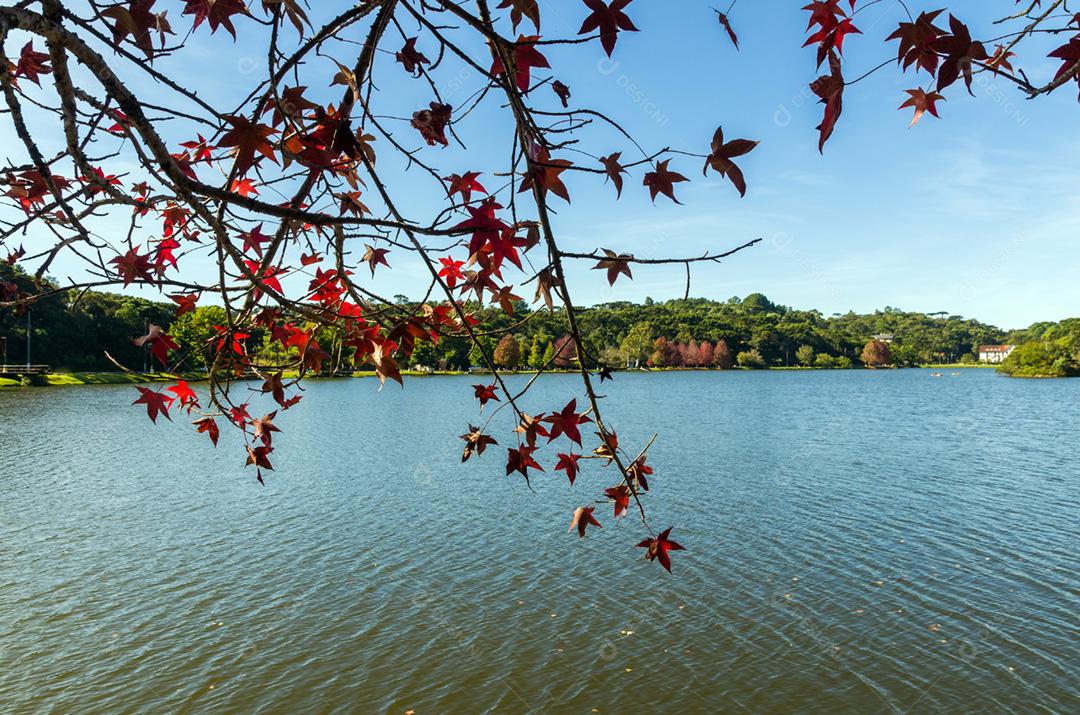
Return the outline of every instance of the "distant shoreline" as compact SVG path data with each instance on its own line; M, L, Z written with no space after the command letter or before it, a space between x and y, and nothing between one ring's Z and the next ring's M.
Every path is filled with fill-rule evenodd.
M208 378L202 373L172 374L166 373L84 372L64 373L58 372L40 376L45 381L34 384L25 384L15 379L0 376L0 389L10 389L28 387L145 384L183 380L190 382L202 382ZM715 368L691 367L663 368L629 368L617 370L615 373L727 372L813 372L862 371L869 368L822 368L797 366L754 369L736 367L725 370ZM482 376L491 375L490 371L439 371L401 370L402 377ZM994 369L996 365L972 364L934 364L908 368L877 368L886 370L931 369L945 370L970 369ZM337 379L378 377L374 371L356 371L334 375L309 375L306 379ZM578 374L577 370L571 369L547 370L547 374ZM535 374L529 370L505 370L500 374ZM295 377L296 373L285 372L287 377Z

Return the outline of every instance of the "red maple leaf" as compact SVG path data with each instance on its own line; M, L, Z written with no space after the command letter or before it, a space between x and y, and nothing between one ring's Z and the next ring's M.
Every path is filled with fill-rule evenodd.
M410 124L419 131L428 145L433 146L437 144L447 147L448 143L445 131L451 119L452 111L451 105L431 102L428 109L420 110L414 113Z
M437 275L444 279L447 285L451 289L455 287L458 281L464 279L464 275L461 270L465 262L459 261L449 257L439 258L442 268Z
M555 468L556 471L566 471L570 484L572 487L580 470L579 461L583 456L572 453L560 453L557 455L559 459L558 463Z
M628 475L638 487L645 491L649 491L648 483L646 477L653 474L654 470L646 464L646 458L643 456L634 461L627 469Z
M935 117L940 118L936 106L936 102L945 99L942 95L935 92L929 93L921 89L904 90L911 97L897 109L914 108L915 112L909 128L915 126L927 111Z
M480 401L481 411L488 401L501 401L497 394L497 388L494 383L490 385L477 384L472 386L474 388L475 398Z
M470 424L468 432L460 437L466 442L462 458L463 463L467 461L473 454L482 455L488 445L498 445L497 441L488 435L483 434L481 429Z
M831 136L843 110L843 94L845 83L842 73L840 59L834 54L830 54L829 59L831 74L820 77L810 85L810 89L819 97L819 102L825 104L824 116L822 122L817 128L819 132L819 152L823 152L824 145Z
M14 72L14 77L25 77L40 87L39 75L52 73L52 68L47 64L50 58L49 54L37 52L33 48L32 40L22 48L19 59Z
M203 21L208 21L212 33L216 32L219 26L223 26L235 39L236 35L235 28L232 23L232 16L239 14L251 16L243 0L185 0L186 4L182 14L195 16L193 29L197 29Z
M272 446L272 433L281 431L273 424L273 420L276 416L278 412L274 411L259 418L251 420L251 424L253 428L253 439L258 439L268 448Z
M609 284L613 286L619 275L623 275L632 280L633 278L630 266L630 261L634 256L627 254L618 254L606 248L602 250L606 257L598 261L596 265L592 267L592 270L606 270Z
M671 570L669 551L684 550L684 547L669 539L669 535L672 528L670 527L654 538L650 538L642 541L637 546L643 548L647 548L646 559L650 561L657 560L670 574Z
M200 296L199 294L175 294L167 296L178 305L176 312L176 317L178 318L188 312L194 311L198 300Z
M125 288L137 279L149 282L154 282L155 278L152 272L152 266L149 254L138 254L138 246L131 248L123 255L112 259L109 263L116 266L116 273L122 278Z
M365 244L366 252L362 259L364 262L368 263L373 278L377 265L381 264L390 267L386 257L389 253L389 249L375 248L369 244Z
M506 468L506 474L509 475L516 471L523 475L528 480L529 476L528 469L532 468L542 472L543 468L532 456L537 448L525 445L519 445L518 449L508 448L508 460Z
M553 441L560 436L564 435L580 446L582 444L579 425L593 422L590 418L577 412L576 399L572 399L560 412L553 413L544 420L552 425L549 437L549 442Z
M738 190L741 196L745 196L746 190L746 183L741 169L731 161L733 158L747 154L755 148L760 142L742 139L733 140L725 143L722 127L718 127L713 137L711 145L711 153L706 159L703 174L711 167L722 176L726 176Z
M194 161L198 162L203 161L212 161L212 151L218 147L209 144L207 140L199 133L196 140L181 143L180 146L190 150L194 155Z
M617 518L628 513L629 501L631 493L629 487L625 484L618 485L620 486L605 489L604 495L614 501L614 517Z
M474 255L487 244L496 243L500 240L502 232L509 228L504 222L496 217L495 211L503 207L493 199L488 197L478 206L465 206L471 217L453 227L455 229L469 229L473 232L469 247L470 257Z
M600 158L599 160L604 167L606 176L605 183L609 178L617 189L617 198L621 198L621 193L623 186L623 181L622 174L627 173L620 162L621 156L621 152L613 152L612 154Z
M149 59L153 59L153 33L158 32L162 48L164 47L166 34L174 34L167 19L167 11L159 13L150 12L156 0L128 0L128 6L116 5L103 9L99 14L113 20L113 44L117 45L131 34L133 42Z
M497 7L500 9L511 8L511 20L513 28L516 31L518 25L521 21L523 17L528 17L539 31L540 26L540 18L539 13L538 0L503 0Z
M580 507L575 510L571 524L568 531L572 531L576 528L580 538L584 538L587 527L591 525L602 529L601 525L593 515L594 507Z
M189 414L194 408L199 407L199 402L197 394L192 390L187 382L183 380L178 380L177 385L167 388L167 391L173 393L179 401L181 409L186 408Z
M560 159L551 159L546 149L535 148L533 157L530 157L528 170L523 176L518 191L520 193L530 190L535 186L542 197L549 191L569 202L570 200L567 189L559 175L573 165L571 161Z
M657 162L655 171L646 173L642 184L649 188L651 199L655 201L656 196L661 193L668 197L677 204L681 203L675 198L673 184L689 181L684 175L668 170L669 159Z
M263 255L262 244L268 242L270 238L262 233L263 224L261 223L248 232L241 232L240 236L243 240L242 249L243 252L253 251L260 259Z
M629 5L632 0L613 0L609 5L600 0L583 0L584 4L593 12L584 21L578 34L586 34L599 29L601 43L608 56L612 55L617 39L617 34L620 30L627 31L634 31L638 30L627 15L621 11Z
M899 44L898 55L898 64L902 62L905 70L913 64L919 69L923 69L932 75L936 74L939 62L939 56L935 48L936 40L946 33L932 23L944 10L938 10L930 13L922 12L914 22L900 22L898 28L886 41L898 40Z
M142 404L146 405L148 415L152 422L156 423L157 415L163 415L171 421L171 418L168 413L168 409L174 398L169 397L161 392L154 391L143 387L136 387L141 396L131 405Z
M273 452L272 448L263 445L254 448L250 446L247 447L248 458L244 466L257 465L257 477L262 484L263 482L262 477L258 470L263 468L273 471L273 467L268 458L269 454Z
M253 180L249 178L244 178L242 179L234 179L230 190L246 198L259 193Z
M416 45L417 37L407 38L404 46L395 55L396 60L402 64L408 73L420 76L423 64L430 64L430 60L416 49Z
M167 359L169 350L178 350L179 347L172 338L163 331L161 327L151 324L147 334L136 339L133 342L136 347L142 347L148 345L151 353L160 361L163 366L167 366L168 362Z
M1063 60L1063 64L1056 74L1054 80L1055 82L1066 76L1070 71L1074 71L1074 77L1080 86L1080 72L1076 71L1077 63L1080 63L1080 34L1065 44L1051 52L1048 56L1052 58Z
M476 180L481 173L472 171L459 175L455 173L442 179L450 183L448 194L452 196L457 193L460 193L465 203L470 202L473 191L477 191L483 193L487 193L486 189Z
M514 68L515 82L520 91L527 94L531 84L531 71L533 67L544 68L549 68L550 64L544 55L534 48L539 36L528 36L520 35L514 45L512 53ZM493 75L506 73L502 58L496 54L490 72Z
M215 420L210 417L205 417L194 421L193 423L197 428L197 433L207 433L215 447L217 446L220 432L219 428Z
M243 176L255 162L255 157L257 153L277 163L273 147L267 138L278 132L271 127L261 124L253 124L247 118L240 116L225 116L226 120L233 128L224 134L219 141L220 147L235 147L237 175Z

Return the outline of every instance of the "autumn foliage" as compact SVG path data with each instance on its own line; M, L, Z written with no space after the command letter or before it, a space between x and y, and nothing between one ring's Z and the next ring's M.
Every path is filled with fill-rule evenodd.
M633 37L683 50L677 37L655 37L638 21L633 0L566 0L558 10L574 27L546 19L546 4L530 0L368 0L315 9L302 0L122 0L88 3L77 11L57 0L29 1L0 7L0 80L11 137L3 180L2 256L43 280L60 254L83 264L81 272L35 294L0 284L0 309L24 310L47 291L80 291L90 287L150 288L174 301L178 315L216 304L225 316L206 344L183 344L160 325L133 336L166 371L183 369L192 353L210 354L205 386L137 387L134 402L159 427L180 417L214 446L228 426L243 435L243 462L263 482L288 434L288 412L304 408L301 381L331 364L374 370L380 382L404 384L398 361L448 336L469 338L492 373L472 388L476 411L465 416L463 462L499 454L507 475L561 477L582 497L566 508L580 537L634 510L649 536L637 545L668 571L679 544L647 522L648 446L620 444L614 426L605 421L596 384L612 377L612 368L587 351L576 321L565 265L584 260L597 280L619 286L653 264L711 264L757 243L751 239L695 257L639 257L608 244L571 252L560 243L550 207L571 212L575 187L590 182L609 185L612 202L633 191L657 203L676 203L697 170L723 179L721 190L734 197L754 190L755 156L763 150L735 108L706 136L678 138L670 147L642 148L624 125L572 91L580 67L562 61L565 44L591 43L602 56L614 56ZM987 39L945 9L911 15L897 2L898 26L872 40L859 14L872 0L816 0L806 5L809 87L823 104L817 140L821 149L841 125L844 97L861 73L845 70L854 43L886 42L895 52L895 67L917 83L900 98L913 123L940 112L948 92L972 91L974 76L992 72L1033 98L1079 79L1080 17L1067 14L1064 2L1025 2ZM579 399L528 414L499 371L524 362L513 337L478 335L475 307L487 303L513 316L523 300L566 312L569 329L539 372L555 367L577 370L582 381ZM259 60L229 106L212 106L177 69L176 59L203 67L199 54L240 42ZM458 133L481 107L510 131L503 162L482 166ZM670 9L692 23L706 16L715 25L716 44L694 54L734 56L740 44L739 5L720 13L701 7ZM372 280L405 265L417 266L428 281L420 304L400 304L374 291ZM1064 42L1049 54L1056 72L1041 83L1019 68L1021 44L1038 33L1062 34ZM733 360L726 344L656 345L660 359L730 368ZM482 89L471 96L446 96L446 67L479 78ZM424 202L399 200L403 180L439 208L424 214ZM257 337L277 346L280 360L259 359L250 348ZM403 112L397 103L401 86L426 98Z

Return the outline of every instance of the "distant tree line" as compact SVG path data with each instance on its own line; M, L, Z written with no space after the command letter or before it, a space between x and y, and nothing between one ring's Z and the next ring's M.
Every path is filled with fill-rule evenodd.
M1007 364L1017 374L1047 369L1058 375L1075 371L1080 320L1040 324L1009 334L996 327L954 315L907 312L888 307L870 314L845 313L826 316L815 310L798 310L779 305L757 293L724 301L701 299L609 303L576 310L585 338L587 364L619 367L765 368L783 366L830 368L901 366L976 360L977 345L1009 341L1024 345ZM204 370L225 311L205 305L176 318L177 305L122 295L90 291L57 293L36 302L30 310L32 361L78 371L116 369L113 361L140 370L149 358L131 342L152 324L164 327L184 346L195 346L179 357L183 368ZM533 309L519 300L512 316L493 308L470 305L488 338L481 338L500 366L508 368L571 367L579 360L563 315ZM463 370L483 363L478 349L462 338L447 336L436 343L417 343L410 366ZM27 315L0 309L0 335L7 338L7 361L14 363L25 361ZM350 351L331 330L318 334L320 346L332 357L328 365L351 370ZM29 290L32 278L5 264L0 264L0 291L9 295ZM248 339L248 348L270 358L285 351L272 335L254 333ZM891 335L891 343L873 339L884 334Z
M999 371L1018 377L1063 377L1080 376L1080 318L1074 318L1055 323L1037 323L1026 329L1009 333L1005 342L1018 345L1001 366Z

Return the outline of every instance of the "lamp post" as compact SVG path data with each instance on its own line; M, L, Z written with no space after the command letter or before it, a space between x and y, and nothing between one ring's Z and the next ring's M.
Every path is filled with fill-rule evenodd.
M26 364L28 373L29 371L31 363L31 342L32 338L31 333L32 329L31 318L31 311L28 307L27 312L27 322L26 345Z

